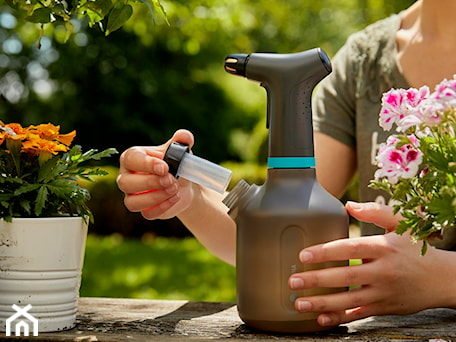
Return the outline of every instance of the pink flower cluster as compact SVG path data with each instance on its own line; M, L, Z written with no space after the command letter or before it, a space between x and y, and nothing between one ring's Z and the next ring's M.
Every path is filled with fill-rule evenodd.
M394 135L390 136L387 141L381 145L376 159L379 167L375 174L375 180L386 177L391 184L396 184L400 178L413 178L417 173L422 162L423 154L419 148L420 143L419 138L430 135L430 128L441 124L445 114L450 108L456 107L456 77L451 80L444 80L437 86L432 94L427 86L416 89L393 89L384 94L382 100L382 107L380 112L379 123L384 130L389 131L395 123L398 132L409 135L398 136Z
M412 88L408 89L392 89L383 95L382 100L382 106L380 114L379 123L384 130L389 131L395 123L399 132L405 132L414 127L419 131L421 125L434 126L440 124L443 115L448 109L456 107L456 76L451 80L445 80L435 87L435 91L431 94L428 87L424 86L419 89Z

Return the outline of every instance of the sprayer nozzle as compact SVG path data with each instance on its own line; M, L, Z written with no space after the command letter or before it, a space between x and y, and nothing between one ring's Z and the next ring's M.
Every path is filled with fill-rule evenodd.
M331 61L330 60L326 53L321 49L319 47L318 51L320 58L322 62L322 63L328 72L329 73L333 72L332 71Z
M245 54L232 54L225 58L225 69L228 73L245 77L246 75L246 65L249 58L249 55Z

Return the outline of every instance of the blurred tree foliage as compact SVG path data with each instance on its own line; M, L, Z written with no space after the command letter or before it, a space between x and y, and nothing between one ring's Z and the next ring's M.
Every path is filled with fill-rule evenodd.
M177 0L170 2L163 1L170 25L166 25L162 16L156 16L156 24L152 23L149 6L136 2L132 17L123 28L106 37L96 26L90 29L84 21L73 20L74 32L67 43L64 22L46 26L40 49L36 47L40 35L39 26L21 20L9 6L0 7L0 118L5 121L18 121L27 124L49 121L62 125L63 130L77 129L77 143L99 148L114 147L122 150L132 145L157 144L167 140L176 128L186 127L197 135L196 153L217 162L225 160L245 160L249 154L245 141L250 139L255 126L263 117L265 96L261 88L223 73L223 60L226 55L235 52L273 51L282 53L295 52L320 46L331 55L342 45L348 35L371 22L406 7L413 1L335 0L311 1L287 0L212 0L190 1ZM261 122L260 136L265 131Z
M139 1L149 6L152 13L154 9L158 10L166 19L165 11L159 0L5 0L8 5L15 10L15 16L28 22L40 24L40 32L43 33L45 24L55 24L58 22L63 22L66 32L65 37L66 42L73 32L74 27L71 19L75 17L79 19L85 19L91 27L98 24L107 35L120 28L129 20L133 13L132 3Z

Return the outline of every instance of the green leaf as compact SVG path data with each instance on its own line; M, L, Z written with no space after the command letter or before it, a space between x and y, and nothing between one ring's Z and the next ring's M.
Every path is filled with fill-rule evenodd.
M371 180L369 184L369 187L374 189L383 190L390 194L391 194L391 184L386 180L388 179L383 179L379 181Z
M401 235L407 231L409 228L410 230L409 221L405 220L401 220L397 226L396 225L395 232L400 235Z
M114 148L110 148L101 152L94 154L91 159L96 160L100 160L103 158L109 157L113 155L118 153L118 151Z
M112 7L112 1L110 0L99 0L95 1L88 1L87 4L87 8L88 8L97 14L100 18L100 20L108 13Z
M34 10L32 14L25 19L27 20L34 23L50 23L51 21L51 17L52 9L50 8L39 8L35 10Z
M60 171L57 167L59 160L57 157L54 157L45 162L40 168L37 181L46 183L53 179L58 175Z
M423 241L422 247L421 250L421 255L423 256L425 255L427 251L428 245L426 241Z
M8 194L0 194L0 202L8 203L9 200L14 197L14 194L10 193Z
M30 201L23 199L21 201L20 199L20 204L22 209L24 209L29 215L31 212L31 206Z
M126 23L133 13L133 9L131 5L118 3L112 8L107 17L106 36L120 28Z
M453 198L452 196L443 196L439 198L433 198L431 202L429 202L428 207L429 211L435 215L435 221L443 225L447 224L452 227L455 219L455 207L451 205Z
M167 17L166 12L163 6L159 0L139 0L139 1L144 3L147 4L150 10L152 17L155 23L154 17L154 13L153 8L156 7L160 10L159 11L163 17L168 26L170 25Z
M81 162L91 160L100 160L103 158L109 157L114 154L118 153L116 149L114 148L111 148L98 152L98 150L94 149L89 150L80 156L78 157L80 158L79 162Z
M27 184L23 185L14 191L14 195L16 198L16 196L18 197L23 194L34 191L41 187L41 185L39 184Z
M46 186L43 186L39 188L38 193L36 199L35 210L34 212L36 216L40 216L45 205L48 197L48 190Z
M63 159L71 160L72 162L79 161L79 160L82 156L82 149L80 145L75 145L65 154Z
M70 197L74 191L75 192L79 190L79 188L76 183L70 182L66 180L60 179L58 179L46 185L51 193L57 195L55 196L66 198L70 198Z
M65 22L66 33L65 37L64 42L65 44L69 39L73 33L74 31L74 27L70 20L66 21Z

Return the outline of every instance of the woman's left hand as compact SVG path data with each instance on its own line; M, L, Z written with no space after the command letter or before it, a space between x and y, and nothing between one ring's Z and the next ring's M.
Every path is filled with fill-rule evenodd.
M300 252L301 263L310 264L337 260L362 259L361 265L331 268L294 274L289 278L289 287L293 290L298 290L322 287L340 287L359 286L349 291L326 295L298 298L294 305L299 312L319 312L318 321L321 326L332 326L375 315L398 314L409 314L433 307L456 307L456 292L453 285L456 280L456 253L429 248L425 256L420 255L421 243L413 243L408 234L400 235L393 232L399 218L393 215L390 207L372 203L363 204L350 202L346 206L349 213L356 218L368 222L372 222L386 229L388 233L381 235L337 240L335 241L306 248Z

